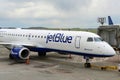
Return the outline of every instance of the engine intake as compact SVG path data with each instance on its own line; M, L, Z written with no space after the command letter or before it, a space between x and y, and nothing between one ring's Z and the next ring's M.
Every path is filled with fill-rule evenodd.
M28 59L30 54L30 53L29 49L28 49L24 47L16 47L12 49L11 50L11 56L16 59Z

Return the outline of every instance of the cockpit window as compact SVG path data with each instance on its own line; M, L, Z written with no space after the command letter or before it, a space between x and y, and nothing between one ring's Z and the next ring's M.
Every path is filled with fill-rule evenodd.
M93 42L93 38L92 37L88 37L87 42Z
M99 37L94 37L94 41L97 42L101 42L103 40Z

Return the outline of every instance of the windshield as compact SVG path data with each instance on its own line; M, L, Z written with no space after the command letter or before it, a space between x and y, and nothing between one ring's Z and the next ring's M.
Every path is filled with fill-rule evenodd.
M98 37L94 37L94 41L97 42L101 42L102 40L102 38Z

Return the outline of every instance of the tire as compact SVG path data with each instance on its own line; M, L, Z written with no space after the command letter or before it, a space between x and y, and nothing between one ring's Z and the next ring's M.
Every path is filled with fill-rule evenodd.
M89 63L85 63L84 66L86 68L91 68L91 64Z
M41 57L42 56L46 56L46 52L38 52L38 56Z

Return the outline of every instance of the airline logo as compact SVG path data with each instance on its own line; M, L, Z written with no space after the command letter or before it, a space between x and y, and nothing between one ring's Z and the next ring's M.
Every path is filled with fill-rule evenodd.
M52 42L65 43L71 43L73 38L72 36L67 36L63 34L65 33L60 33L50 34L50 32L47 36L46 41L46 43Z

